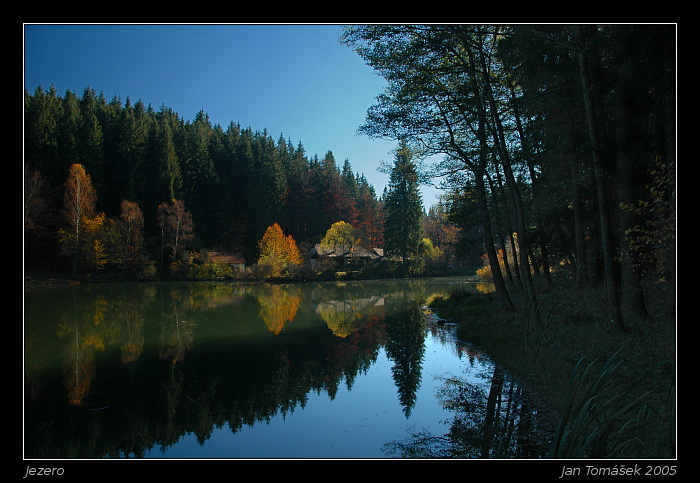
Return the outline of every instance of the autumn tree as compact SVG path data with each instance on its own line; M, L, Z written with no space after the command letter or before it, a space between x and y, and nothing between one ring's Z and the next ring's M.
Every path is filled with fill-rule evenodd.
M302 260L301 254L294 239L291 235L285 235L279 224L275 222L273 225L269 226L259 242L259 250L260 256L258 260L258 265L262 272L263 276L270 277L280 276L284 271L301 264Z
M321 245L324 245L338 247L350 247L355 244L359 244L363 241L364 235L359 229L355 228L350 224L344 221L338 221L329 228L321 241Z
M358 221L356 227L364 233L367 247L383 247L384 243L383 233L384 229L382 202L377 199L376 193L372 185L368 183L365 176L362 175L357 178L357 203Z
M177 262L194 238L194 224L191 213L186 210L184 202L180 200L173 199L170 203L162 203L158 208L158 220L161 231L161 266L160 270L162 274L165 257L165 247L170 248L171 252L169 256L171 264Z
M121 204L121 212L119 226L122 242L121 246L122 250L123 271L128 268L133 270L138 268L140 264L140 258L143 247L143 236L144 218L143 213L138 204L124 199Z
M416 252L416 262L413 267L414 273L424 273L425 270L432 270L440 267L444 259L444 253L439 247L435 246L430 238L424 237L419 243Z
M59 234L63 253L73 257L73 275L77 274L82 241L86 220L91 220L94 216L96 200L96 192L92 185L91 177L80 164L73 164L70 169L69 176L65 184L64 199L64 214L67 226L61 230Z
M443 263L446 266L453 262L456 257L456 248L458 241L460 229L453 223L449 219L448 209L445 200L441 200L435 205L430 207L427 214L424 218L423 225L423 229L426 236L443 255Z
M80 253L81 251L81 258L84 269L90 277L96 276L101 272L109 271L108 268L115 268L119 266L123 263L122 253L120 253L121 241L121 237L114 220L107 217L103 211L93 217L84 219L83 224L84 225Z

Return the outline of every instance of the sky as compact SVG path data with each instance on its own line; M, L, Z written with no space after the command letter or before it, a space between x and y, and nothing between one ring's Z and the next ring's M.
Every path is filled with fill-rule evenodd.
M122 100L141 101L157 110L164 105L189 121L202 109L212 122L226 129L231 122L260 131L266 130L275 141L282 135L296 146L300 141L309 157L316 155L321 159L330 149L340 167L348 159L354 171L365 175L380 196L389 177L377 169L383 163L393 163L396 141L371 139L357 132L369 108L384 88L386 82L350 48L339 43L343 26L326 24L247 24L243 25L129 24L24 24L24 88L31 93L41 84L46 91L53 83L61 97L70 89L80 97L87 86L111 100L115 95ZM437 189L423 186L423 203L426 209L436 203Z

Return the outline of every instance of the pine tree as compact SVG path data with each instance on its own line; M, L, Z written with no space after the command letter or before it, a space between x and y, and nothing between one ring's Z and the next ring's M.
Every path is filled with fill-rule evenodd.
M402 142L396 152L394 164L391 170L385 203L386 216L385 221L385 231L386 249L389 254L401 257L405 274L408 267L409 256L415 254L422 237L422 221L423 211L422 202L419 190L419 178L416 166L413 162L413 153L406 143Z
M98 118L99 104L95 91L88 87L84 90L83 95L79 102L80 112L80 120L81 124L78 134L77 159L85 168L91 174L93 185L98 193L102 193L107 181L104 174L103 155L103 130Z

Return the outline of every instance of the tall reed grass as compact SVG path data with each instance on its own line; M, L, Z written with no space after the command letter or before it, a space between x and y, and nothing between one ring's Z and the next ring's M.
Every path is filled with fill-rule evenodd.
M673 414L672 407L664 396L664 387L654 383L653 377L656 371L648 371L644 378L633 381L619 376L619 370L624 361L620 357L621 349L604 362L598 359L586 364L586 358L582 358L577 364L571 378L569 390L558 427L553 437L549 457L566 459L583 458L602 458L663 457L663 443L658 441L650 446L649 433L664 425L665 419Z

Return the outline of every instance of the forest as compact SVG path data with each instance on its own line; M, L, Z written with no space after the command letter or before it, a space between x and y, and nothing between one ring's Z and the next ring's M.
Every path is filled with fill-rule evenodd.
M476 253L486 261L478 272L494 284L496 297L505 308L512 307L510 287L521 286L535 308L538 294L560 272L581 283L603 282L611 319L624 328L620 307L643 313L645 284L675 280L675 34L674 25L359 25L346 27L341 40L389 83L357 130L368 136L396 140L397 148L389 186L381 195L346 161L338 163L330 150L321 158L307 155L302 145L233 123L225 127L213 125L203 110L190 121L163 105L157 110L141 101L108 99L88 85L81 95L40 86L24 95L24 246L26 271L129 278L193 275L193 268L211 275L207 252L241 253L251 267L270 260L269 236L276 234L293 253L275 255L283 267L307 265L309 252L340 221L356 230L353 240L367 248L385 248L417 274L427 259L444 268ZM441 178L445 194L439 204L425 209L416 193L420 182ZM422 159L442 155L442 162L424 166Z
M187 258L192 251L212 250L241 253L253 263L258 257L258 245L267 229L274 224L284 227L285 233L300 242L318 241L335 222L343 220L361 230L367 244L381 244L382 228L379 200L364 176L353 172L348 159L340 169L331 150L321 159L307 157L301 143L295 146L281 136L277 142L269 134L232 124L225 128L211 124L206 113L200 111L191 123L163 105L158 111L140 101L135 103L115 97L109 101L88 86L80 97L68 90L62 98L52 86L47 92L40 86L32 93L25 93L25 259L27 270L71 272L72 258L63 252L77 253L76 241L61 243L60 232L72 224L68 205L79 203L77 196L89 207L83 215L72 215L76 231L84 224L84 246L80 251L78 272L103 271L140 275L148 265L162 275L159 265L164 242L170 255L167 266ZM75 188L68 194L68 179L81 178L92 192ZM95 254L95 240L99 241L103 254ZM169 232L177 224L176 232Z
M360 130L368 136L400 140L412 148L416 159L439 155L443 161L420 167L422 177L443 177L445 192L442 210L459 230L458 248L478 245L485 261L476 274L492 285L488 297L455 292L430 303L442 317L458 321L459 339L473 341L524 379L561 412L558 427L552 437L551 455L560 458L669 458L676 452L676 142L676 26L672 24L551 25L375 25L346 27L342 39L389 83L370 109ZM407 455L427 450L419 433L412 444L404 446Z
M361 277L411 276L454 273L477 275L488 294L454 293L425 303L442 317L459 321L460 340L472 341L515 372L562 414L551 453L559 457L673 457L676 445L676 311L677 35L674 24L555 25L355 25L346 27L340 40L387 82L357 132L397 142L388 186L379 194L348 161L338 162L330 150L321 158L291 141L233 123L225 127L213 124L202 110L190 121L165 106L156 109L142 101L107 99L91 86L79 94L39 86L24 95L24 273L85 280L197 279L310 280L326 273L313 257L325 247L349 247L357 253L384 254L382 262L359 268ZM424 207L418 189L425 182L441 183L444 195L435 206ZM207 254L242 254L247 268L241 272L228 271Z
M501 307L513 309L512 290L517 286L529 314L539 314L538 297L550 288L555 275L572 279L581 287L594 282L602 286L608 319L623 331L628 320L641 320L646 316L645 295L675 283L676 69L676 26L618 24L612 25L378 25L346 27L342 40L387 80L389 85L369 110L361 131L370 136L402 140L415 148L419 156L442 154L444 161L426 169L426 175L445 177L447 211L452 222L462 228L462 241L472 225L480 228L486 263L481 272L489 272Z

